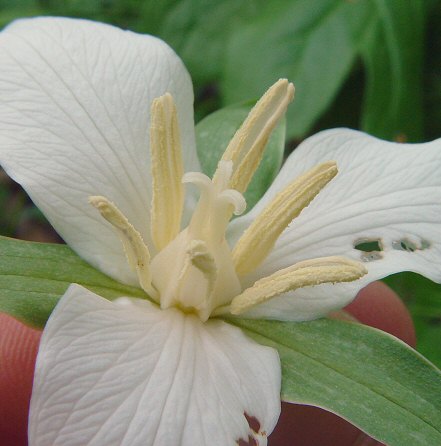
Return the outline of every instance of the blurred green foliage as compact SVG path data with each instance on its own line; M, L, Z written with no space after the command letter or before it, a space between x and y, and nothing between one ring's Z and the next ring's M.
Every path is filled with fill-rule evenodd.
M338 126L359 128L385 139L404 141L424 141L441 137L441 0L282 0L0 0L0 29L15 18L38 15L62 15L103 21L136 31L158 35L170 44L186 63L194 81L196 101L195 106L197 120L226 105L256 98L279 77L287 77L296 84L296 101L290 108L287 119L288 147L292 148L305 137L320 129ZM441 288L412 274L402 274L389 279L389 283L397 289L409 305L415 319L419 338L419 349L437 364L441 365ZM32 208L20 190L2 174L0 183L0 234L17 235L15 229L30 216L40 222L44 218Z

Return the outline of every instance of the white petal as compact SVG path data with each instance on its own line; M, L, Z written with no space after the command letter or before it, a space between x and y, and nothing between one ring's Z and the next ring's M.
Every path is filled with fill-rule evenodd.
M176 309L160 310L146 301L122 299L117 303L109 302L77 285L72 285L53 312L44 331L37 360L30 414L29 434L30 446L149 446L179 445L184 446L235 445L239 439L255 438L258 445L266 445L266 436L262 432L270 433L276 423L280 409L280 366L277 351L259 345L247 338L240 330L221 321L210 321L204 324L196 316L186 315ZM248 422L244 413L255 418L254 422ZM260 425L260 434L255 432L257 419Z
M233 241L277 192L296 177L320 162L331 160L336 160L339 173L288 228L279 239L270 255L261 266L244 280L246 284L304 259L334 255L341 255L366 262L369 273L362 279L348 284L326 285L299 290L271 301L247 316L297 320L312 319L347 304L363 286L370 282L399 271L412 271L417 272L437 282L441 282L441 174L441 139L425 144L402 144L386 142L356 131L338 129L320 133L301 144L290 157L269 191L250 213L233 221L230 236ZM378 240L383 250L378 254L363 253L353 247L361 240ZM404 250L402 244L412 247L414 252Z
M139 35L106 25L83 20L55 18L38 18L14 22L0 34L0 162L10 176L22 185L61 235L80 255L103 271L120 280L135 283L135 276L128 268L120 242L110 227L88 203L88 195L103 195L115 203L150 244L149 222L151 181L150 177L149 138L150 108L152 100L168 91L174 96L177 105L187 169L198 170L195 148L192 105L193 99L191 80L181 61L165 43L154 37Z

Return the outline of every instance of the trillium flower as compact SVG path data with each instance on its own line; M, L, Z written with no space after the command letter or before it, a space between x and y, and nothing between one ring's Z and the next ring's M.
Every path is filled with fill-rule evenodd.
M165 43L153 37L126 32L107 25L72 19L42 18L15 22L0 34L0 161L9 175L21 184L66 242L89 263L120 282L141 287L151 300L123 297L111 302L74 283L60 300L45 327L37 360L29 423L30 446L117 445L264 445L279 416L281 371L277 351L254 342L222 318L237 317L303 321L320 317L349 303L365 284L401 270L415 271L441 282L439 233L441 141L411 145L385 142L347 129L322 132L301 144L286 162L274 183L255 207L246 213L243 195L259 163L267 140L293 97L294 87L286 80L277 81L258 102L228 146L212 179L201 173L195 147L191 81L181 61ZM363 242L375 243L375 251L363 250Z

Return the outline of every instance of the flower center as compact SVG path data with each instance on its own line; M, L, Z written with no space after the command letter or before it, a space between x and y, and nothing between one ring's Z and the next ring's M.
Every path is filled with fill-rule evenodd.
M130 265L137 273L140 286L163 308L176 307L186 313L195 313L205 322L210 316L226 313L239 314L275 296L300 287L324 283L356 280L366 273L365 267L358 262L338 257L307 260L286 268L258 281L248 289L242 290L240 277L249 273L262 263L287 225L303 210L337 173L337 166L331 161L318 165L283 189L254 221L236 244L232 252L225 238L227 226L233 214L239 215L244 212L246 205L243 195L259 164L269 137L293 97L293 85L281 79L260 99L231 141L218 165L212 180L200 172L189 172L184 175L176 110L171 95L167 94L153 101L150 137L152 176L152 200L150 230L156 254L151 260L150 251L140 235L113 203L101 196L90 197L90 201L113 226L121 239ZM199 189L200 197L188 226L181 231L181 217L184 204L184 183L191 183Z
M192 183L199 188L200 198L189 225L153 259L151 266L154 287L159 291L161 308L175 306L186 312L196 312L202 320L207 320L214 308L227 304L242 291L239 280L234 267L231 251L225 239L225 232L232 213L240 214L245 210L246 204L242 195L235 190L227 189L232 174L232 163L223 161L219 167L218 183L214 183L203 173L191 172L184 175L183 183Z

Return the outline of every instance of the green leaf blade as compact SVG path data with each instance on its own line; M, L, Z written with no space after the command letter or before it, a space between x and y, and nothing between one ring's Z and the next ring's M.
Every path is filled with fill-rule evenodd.
M43 327L46 321L59 299L71 283L77 283L102 296L111 300L123 296L146 298L145 293L140 289L123 284L116 281L95 269L79 257L67 245L48 244L16 240L0 236L0 311L7 313L28 324L39 328Z
M420 141L422 133L422 74L424 15L425 6L423 2L416 0L396 1L376 0L372 2L377 18L364 43L361 48L361 56L366 67L367 77L367 83L362 113L362 129L379 137L392 140Z
M258 342L276 348L280 354L283 372L282 397L288 401L318 406L342 416L375 438L389 445L405 446L441 444L441 373L435 366L402 342L387 334L363 325L331 320L323 320L298 324L270 321L231 320Z
M441 287L428 279L415 273L403 272L386 278L382 280L394 289L403 300L410 312L415 326L417 341L417 350L432 361L437 367L441 367Z
M287 121L287 138L303 137L312 127L315 122L331 103L350 71L357 57L360 43L364 38L364 32L372 20L369 14L369 5L364 2L337 2L333 0L321 0L314 2L314 6L307 0L301 0L294 2L279 0L262 7L258 16L251 22L238 27L231 37L226 52L223 88L225 104L248 99L263 93L276 79L286 77L296 85L296 98L288 110Z
M220 2L216 0L181 0L172 2L165 8L167 12L162 24L158 29L159 36L171 45L180 56L191 73L193 80L196 84L217 80L221 75L226 43L233 29L242 22L250 20L261 1L249 0L224 0ZM159 3L155 1L150 9L156 11Z
M289 139L303 137L311 130L318 119L330 106L361 57L366 75L366 89L355 93L359 101L363 97L360 126L364 130L379 137L391 140L420 141L422 133L422 82L424 18L427 7L426 2L415 0L382 0L343 2L331 0L317 0L313 6L306 0L291 2L276 0L261 7L258 14L250 21L239 26L232 32L226 48L225 67L222 87L223 99L226 104L254 97L266 89L279 77L288 77L296 86L296 98L287 115L287 134Z

